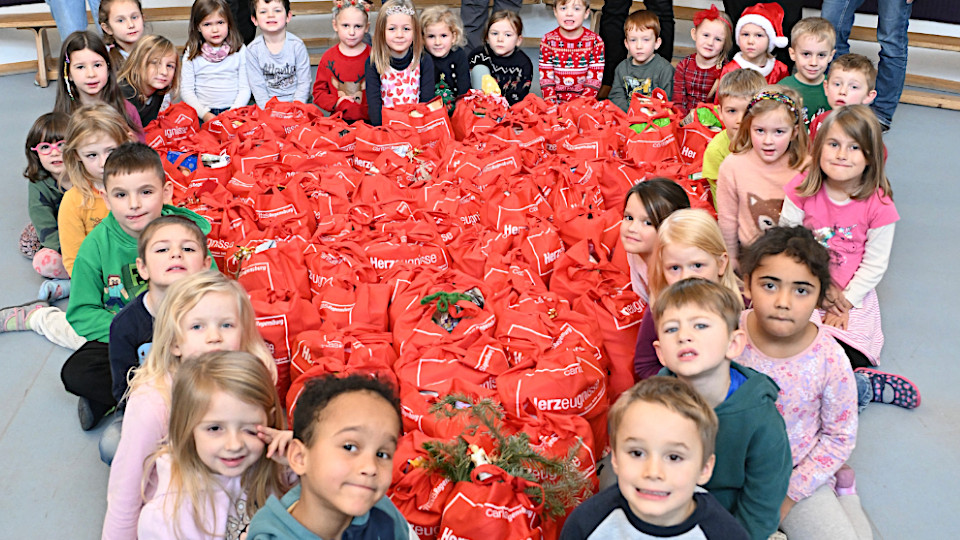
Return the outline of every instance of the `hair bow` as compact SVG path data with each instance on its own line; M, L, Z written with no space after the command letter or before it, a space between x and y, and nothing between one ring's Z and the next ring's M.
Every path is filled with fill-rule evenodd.
M721 13L714 4L711 4L710 8L698 11L693 18L693 24L696 29L704 20L719 20L723 22L732 33L732 27L729 21L721 15Z

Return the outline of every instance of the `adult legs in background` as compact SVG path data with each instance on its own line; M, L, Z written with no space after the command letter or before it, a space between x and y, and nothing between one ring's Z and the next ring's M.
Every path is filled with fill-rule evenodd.
M461 17L468 42L468 52L481 46L485 39L485 32L490 13L488 0L462 0L461 7ZM522 6L522 0L494 0L493 12L504 10L519 13Z
M876 87L877 97L871 106L883 126L890 126L902 93L905 79L908 54L908 33L909 21L912 11L912 3L905 0L878 0L878 20L877 39L881 46ZM849 53L849 37L854 21L855 10L862 4L863 0L824 0L821 15L833 24L837 31L837 56Z
M785 36L789 39L793 27L802 17L803 0L778 0L774 3L779 4L784 10L783 31ZM734 30L743 11L748 7L763 2L756 0L723 0L724 10L731 19ZM787 65L788 69L792 72L793 63L789 56L788 49L775 49L774 53L777 59ZM739 50L736 44L736 36L734 36L731 57ZM825 4L831 0L823 0Z
M605 53L605 65L602 85L611 85L615 69L627 56L625 44L624 24L632 6L632 0L612 0L605 3L601 11L601 16L598 29L594 29L600 36L604 43ZM662 41L661 45L657 52L668 61L672 61L675 23L673 9L673 0L647 0L643 4L659 18L661 28L660 37Z
M238 30L245 44L250 44L256 36L256 28L251 19L249 4L247 0L226 0L236 21Z
M820 487L809 497L797 503L781 523L780 529L784 531L790 540L816 540L828 538L832 540L865 540L872 539L872 532L857 495L845 495L837 498L832 487L828 484Z
M56 22L59 34L62 42L67 36L76 31L86 30L88 25L87 16L86 5L83 0L45 0L49 7L52 15ZM90 13L94 21L97 21L100 0L88 0ZM97 32L99 32L99 25L95 23L94 26Z

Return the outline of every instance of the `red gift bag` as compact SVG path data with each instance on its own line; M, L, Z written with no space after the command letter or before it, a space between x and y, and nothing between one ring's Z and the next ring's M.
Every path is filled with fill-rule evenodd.
M496 378L509 368L506 356L499 342L486 335L474 341L469 347L465 348L452 344L423 347L417 350L404 351L393 367L403 384L417 388L434 388L448 381L460 380L486 388L496 388Z
M469 425L476 422L469 414L458 414L449 417L444 414L436 414L430 410L446 396L453 394L465 396L474 402L484 399L498 400L496 391L476 385L458 378L454 378L437 384L419 388L404 384L401 389L401 413L403 420L403 428L405 432L420 431L429 436L444 440L448 440L465 434ZM458 402L456 406L461 409L471 405ZM485 449L488 445L492 451L492 444L484 444Z
M680 158L683 163L695 165L699 171L702 167L703 155L705 150L710 141L722 130L721 123L718 117L718 106L701 103L694 110L693 121L679 128L680 146Z
M628 284L622 289L593 289L573 303L573 309L597 320L603 336L603 346L608 358L608 377L609 401L614 402L619 395L634 385L633 363L638 331L647 304L637 296Z
M420 136L420 146L426 147L435 146L441 139L453 137L453 132L448 115L441 98L438 97L427 103L405 104L390 108L383 108L382 125L390 128L399 127L414 131Z
M439 440L426 436L422 432L414 430L405 434L399 441L394 456L393 482L387 494L391 501L403 515L421 540L436 540L439 532L442 511L455 485L452 481L438 473L429 471L418 463L427 456L423 446L425 442Z
M540 513L543 507L543 489L539 484L511 475L493 465L480 465L471 472L471 482L457 482L443 510L439 538L448 539L490 540L495 539L528 540L538 540L542 538ZM528 491L539 492L541 503L535 503Z
M488 95L479 90L471 90L466 94L459 98L451 120L451 124L455 138L462 141L470 133L483 133L495 129L502 120L508 116L510 106L506 99L501 96Z
M194 108L183 102L172 105L159 113L155 120L144 127L144 131L146 143L154 149L179 150L184 149L182 144L198 131L200 126L198 117Z

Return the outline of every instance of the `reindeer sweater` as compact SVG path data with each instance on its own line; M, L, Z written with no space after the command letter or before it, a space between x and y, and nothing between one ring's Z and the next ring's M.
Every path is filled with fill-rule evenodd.
M313 101L319 108L331 113L342 112L344 120L351 122L360 120L369 121L369 117L365 89L365 63L370 54L370 47L366 46L362 52L355 56L347 56L341 52L338 44L326 51L320 59L312 91ZM348 97L339 101L339 91L348 96L356 96L353 98Z
M790 168L786 156L771 164L763 162L752 148L739 153L732 153L724 159L719 168L717 186L718 221L731 261L738 260L740 245L749 246L764 230L778 225L785 195L784 187L801 169Z

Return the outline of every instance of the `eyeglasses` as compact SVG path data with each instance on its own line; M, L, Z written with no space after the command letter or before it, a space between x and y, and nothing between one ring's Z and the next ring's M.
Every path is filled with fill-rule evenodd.
M55 150L59 152L62 151L62 147L65 141L60 139L58 142L52 143L43 142L30 149L34 151L41 155L49 155Z

